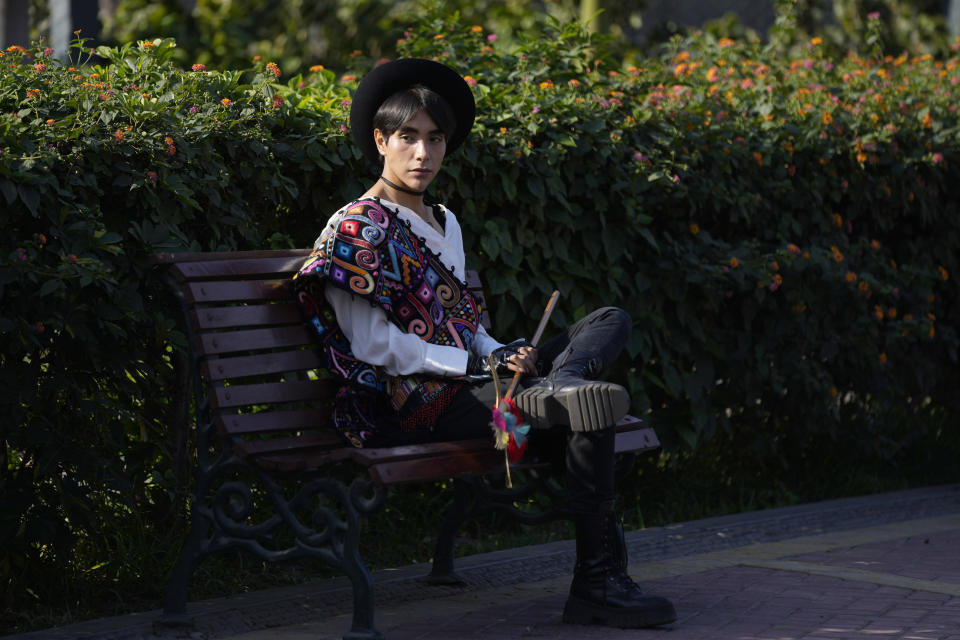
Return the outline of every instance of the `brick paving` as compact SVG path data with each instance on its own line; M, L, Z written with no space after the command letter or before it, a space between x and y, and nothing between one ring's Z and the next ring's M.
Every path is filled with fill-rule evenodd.
M559 640L625 639L690 640L846 640L851 639L960 640L960 485L950 485L716 518L627 533L631 573L648 592L667 596L677 605L678 621L657 630L626 630L564 625L561 620L574 555L572 540L458 559L458 572L468 580L464 587L437 587L423 584L424 565L376 572L377 626L388 640L428 640L552 638ZM350 593L344 578L190 604L194 629L163 634L207 640L337 640L349 630ZM149 612L16 636L18 640L117 640L154 638L153 624L160 612Z

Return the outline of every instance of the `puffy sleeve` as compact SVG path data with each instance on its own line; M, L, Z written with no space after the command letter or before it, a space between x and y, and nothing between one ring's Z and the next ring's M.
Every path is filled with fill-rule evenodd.
M444 207L446 222L449 227L447 237L450 248L450 256L443 256L450 261L450 266L455 274L462 279L466 276L465 262L465 251L463 246L462 231L456 216L448 209ZM495 349L504 345L489 335L484 328L480 326L472 344L471 351L480 356L486 356Z
M408 375L418 373L426 373L439 376L455 376L465 374L469 353L455 347L431 344L412 334L406 334L389 321L384 311L363 300L335 287L328 286L324 288L326 299L334 310L339 327L349 342L354 355L362 361L377 366L382 366L389 375Z
M488 334L485 329L481 326L478 331L474 339L472 346L472 351L476 354L482 356L486 356L495 349L504 345Z

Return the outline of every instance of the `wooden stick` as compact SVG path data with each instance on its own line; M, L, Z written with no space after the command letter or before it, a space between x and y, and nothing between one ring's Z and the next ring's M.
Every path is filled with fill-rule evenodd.
M491 375L495 390L496 395L495 408L499 408L501 397L501 391L498 374L496 368L496 360L492 353L488 357L488 361L490 368Z
M546 326L559 298L559 291L555 290L552 294L547 304L540 322L532 339L531 344L535 347L541 338ZM523 374L517 370L504 396L504 399L511 397L517 386L522 375Z

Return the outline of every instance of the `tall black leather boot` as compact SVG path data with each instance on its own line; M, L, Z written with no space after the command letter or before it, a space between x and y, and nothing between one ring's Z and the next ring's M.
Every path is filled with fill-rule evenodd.
M577 556L575 573L563 614L563 622L570 624L599 625L622 628L640 628L660 626L674 621L676 617L674 606L665 598L643 593L626 572L627 556L622 527L612 510L605 509L591 513L580 513L575 517Z
M545 429L557 425L567 425L574 431L597 431L616 424L629 410L630 400L627 390L620 385L594 379L607 367L599 354L582 351L571 351L566 359L547 377L529 381L521 391L515 395L516 403L534 429Z

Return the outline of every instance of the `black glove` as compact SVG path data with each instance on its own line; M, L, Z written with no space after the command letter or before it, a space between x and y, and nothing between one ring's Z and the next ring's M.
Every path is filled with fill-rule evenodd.
M519 339L494 350L490 354L493 358L496 368L497 374L508 374L513 372L507 366L509 358L519 353L521 347L531 347L532 345L524 339ZM468 356L468 361L466 371L466 375L483 375L491 373L490 361L487 356L481 356L471 353Z

